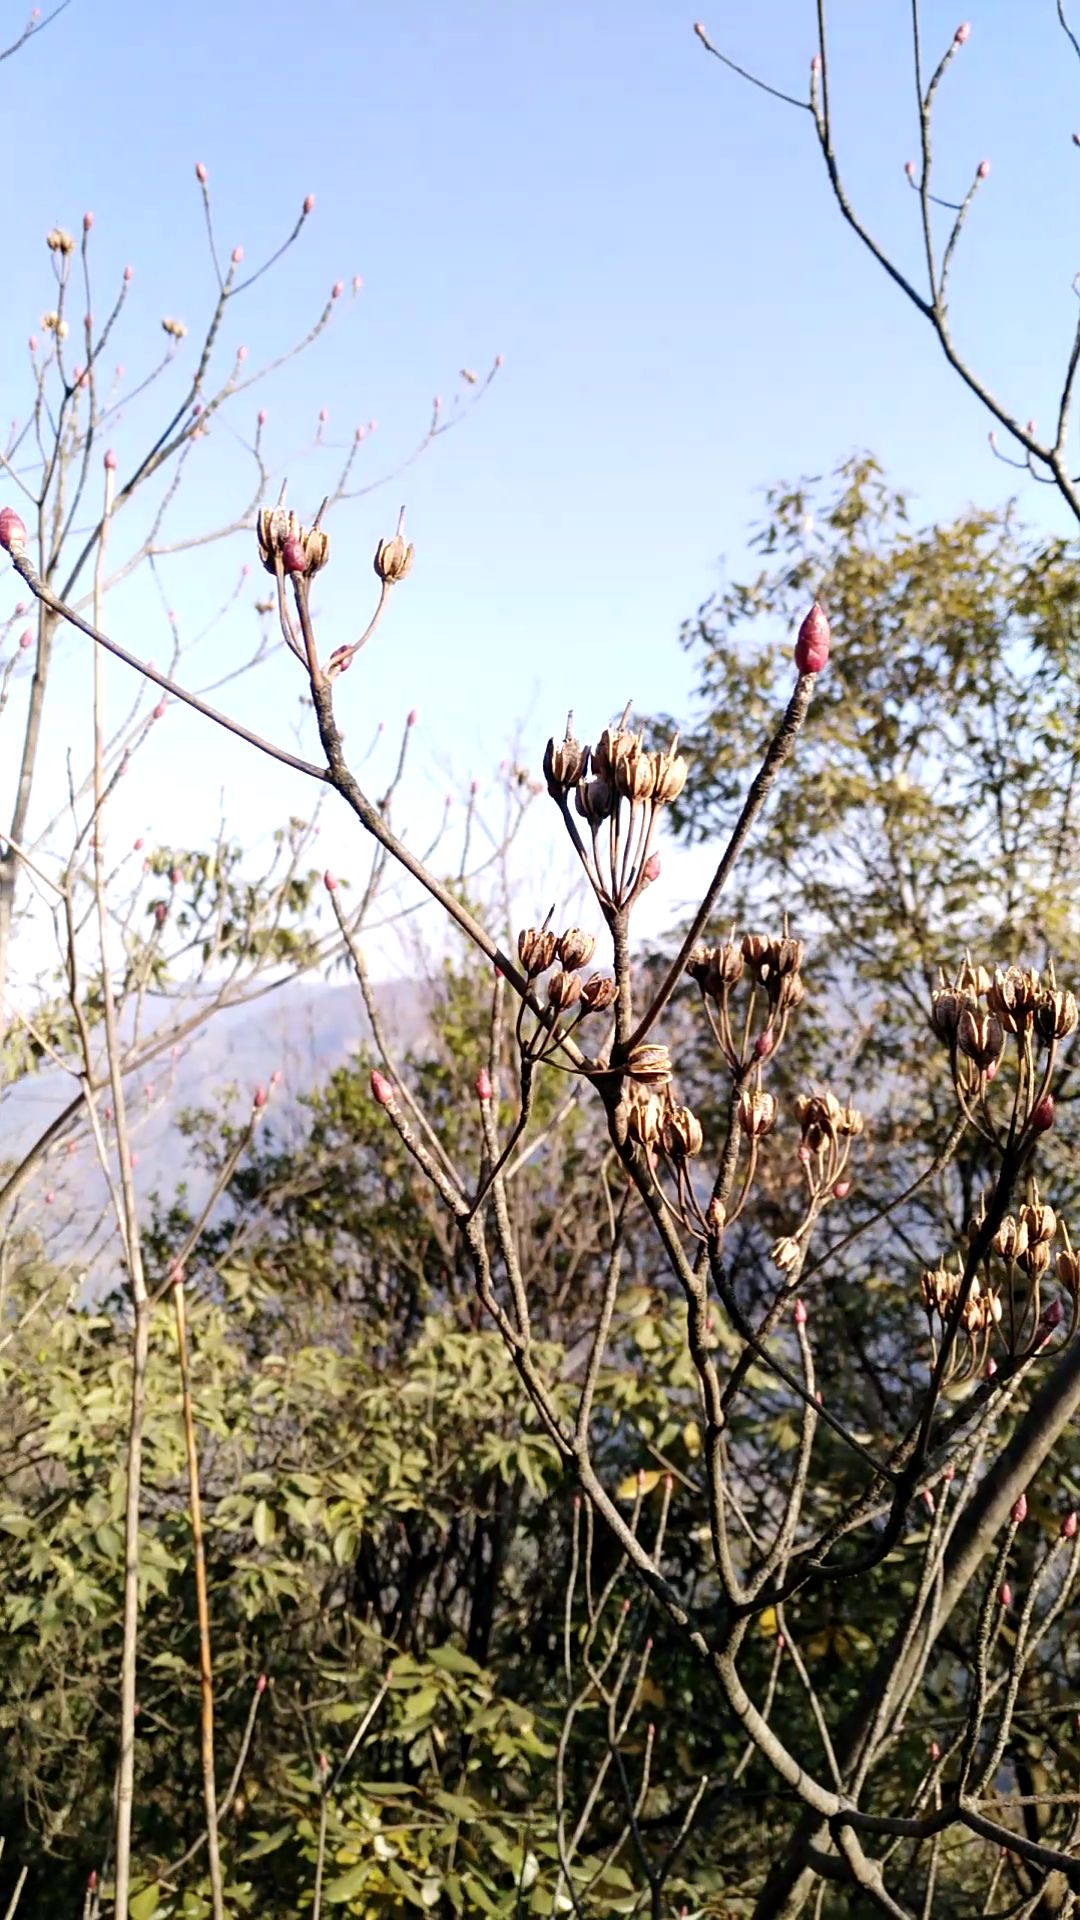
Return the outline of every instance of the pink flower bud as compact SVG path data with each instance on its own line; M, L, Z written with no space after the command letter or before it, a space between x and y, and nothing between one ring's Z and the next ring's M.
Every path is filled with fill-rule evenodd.
M315 203L315 196L309 193L304 200L302 208L302 212L305 217L310 215L313 210Z
M971 28L970 22L963 22L956 30L954 36L954 45L958 47L962 46L966 43L970 36Z
M908 160L905 164L904 171L909 181L914 183L916 175L916 169L915 164L912 160Z
M956 1470L955 1462L949 1462L944 1471L942 1477L943 1481L947 1484L951 1483L955 1478Z
M156 922L159 926L163 924L167 915L167 909L165 903L159 902L154 906L154 917Z
M1053 1096L1048 1092L1039 1102L1033 1111L1031 1117L1031 1128L1033 1133L1042 1133L1051 1129L1054 1125L1055 1113L1055 1106ZM0 539L2 539L2 529L0 529Z
M1028 1511L1027 1495L1022 1492L1010 1510L1010 1519L1014 1526L1019 1526L1025 1521Z
M196 163L195 170L196 177L201 185L205 185L208 178L208 171L204 163L200 161Z
M116 470L117 466L117 457L114 449L109 449L104 453L103 463L106 470L111 472Z
M984 158L979 164L976 171L977 177L980 181L984 180L989 176L990 170L990 159Z
M806 1305L802 1299L798 1299L795 1303L793 1311L794 1324L798 1327L805 1327L808 1318Z
M833 1190L833 1194L836 1199L840 1200L844 1199L850 1194L852 1183L850 1179L844 1178L835 1183Z
M257 1678L256 1683L256 1692L259 1696L264 1693L267 1687L268 1681L266 1673L260 1673Z
M152 711L152 719L156 721L161 719L164 715L166 711L166 705L163 700L156 705Z
M998 1597L1001 1607L1006 1610L1010 1608L1012 1604L1012 1592L1011 1587L1008 1582L1003 1582L999 1588Z
M168 1278L170 1282L174 1287L181 1288L185 1285L186 1279L185 1270L181 1262L173 1265L169 1272Z
M394 1092L391 1083L379 1070L373 1068L370 1078L371 1091L374 1098L379 1105L385 1108L390 1107L394 1102Z
M922 1500L928 1514L933 1515L935 1511L935 1504L933 1492L926 1487L921 1493Z
M144 845L144 839L140 835L133 844L135 851L141 851Z
M325 1753L321 1752L318 1755L318 1765L321 1772L325 1774L329 1769L329 1765L327 1757Z
M324 407L320 409L318 417L320 424L325 424L328 420L328 409Z
M231 261L233 265L239 265L243 259L243 247L238 245L232 250Z
M410 710L407 716L406 724L408 728L412 728L416 724L418 716L416 708Z
M1072 136L1072 141L1075 146L1080 147L1080 132L1074 132Z
M643 870L643 885L651 885L659 878L661 870L661 861L658 853L652 853L646 861Z
M339 884L338 879L329 868L323 873L324 885L327 891L332 893L336 890Z
M811 73L815 77L819 76L822 70L822 62L820 53L815 53L812 57L810 65Z
M332 288L331 296L332 300L338 300L344 289L344 283L340 280L335 282Z
M27 629L21 635L18 643L20 650L24 651L29 649L33 642L33 635L31 630Z
M96 1869L91 1869L88 1874L87 1881L87 1890L92 1893L96 1890L97 1884L97 1874Z
M931 1762L935 1763L941 1758L941 1750L937 1740L931 1740L929 1747L929 1755Z
M1061 1537L1070 1541L1076 1537L1080 1523L1076 1510L1071 1510L1062 1521L1060 1531Z
M258 1111L264 1108L267 1104L268 1096L266 1088L260 1084L254 1090L252 1105L254 1110Z
M181 869L174 867L170 872L170 883L174 888L181 883L183 876Z
M362 288L364 282L361 275L357 274L352 277L352 291L355 296Z
M828 621L819 603L815 601L800 627L794 651L794 660L800 674L818 673L827 664L831 634Z
M754 1046L754 1054L757 1059L767 1059L773 1051L776 1043L774 1029L768 1026L758 1037Z
M492 1098L492 1084L488 1070L485 1066L478 1072L474 1085L474 1089L478 1100L484 1103L489 1102Z
M238 364L243 363L247 357L248 350L246 345L242 345L237 349L236 360Z
M33 334L29 336L28 345L29 349L32 354L36 353L38 346L38 337Z
M270 1075L269 1084L270 1088L275 1088L281 1084L283 1079L283 1071L279 1068L275 1068Z
M304 574L307 564L307 556L304 546L298 538L289 535L282 544L281 555L284 571L290 575Z
M50 1189L46 1191L44 1198L47 1205L52 1205L55 1200L55 1194L54 1190Z
M123 279L125 284L129 284L133 278L133 265L126 264L123 273Z
M991 1356L987 1361L984 1371L984 1378L991 1379L995 1377L998 1370L996 1359Z
M265 408L259 410L257 417L257 423L260 428L266 424L267 418L267 412Z
M25 524L13 508L7 507L0 509L0 546L12 553L21 553L25 547L27 536Z

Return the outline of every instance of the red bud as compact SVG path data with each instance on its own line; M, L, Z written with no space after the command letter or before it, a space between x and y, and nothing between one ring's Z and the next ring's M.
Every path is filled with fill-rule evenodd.
M1060 1530L1061 1537L1070 1541L1076 1537L1080 1523L1076 1510L1071 1510L1063 1519Z
M979 164L977 168L977 178L981 181L985 180L988 176L990 171L990 163L989 159L984 158Z
M266 1673L260 1673L257 1678L256 1683L256 1693L260 1695L266 1690L268 1682Z
M340 280L335 282L332 288L331 297L334 300L338 299L343 291L344 283Z
M252 1103L253 1109L257 1111L262 1109L266 1106L268 1097L266 1088L260 1084L255 1089Z
M104 466L107 471L115 471L117 466L117 457L114 450L108 449L105 454L103 462Z
M1025 1521L1028 1511L1028 1506L1026 1494L1022 1493L1013 1505L1010 1511L1010 1519L1014 1525L1019 1526Z
M937 1740L931 1740L929 1747L929 1756L932 1762L936 1763L941 1758L941 1750Z
M164 716L166 709L165 701L161 701L155 707L152 712L152 719L159 720Z
M963 22L956 30L954 36L954 45L958 47L962 46L966 43L970 36L971 28L970 22Z
M315 196L309 193L304 200L302 210L304 216L310 215L313 210L315 202Z
M156 922L159 926L163 924L166 918L167 910L164 903L160 902L154 906L154 917Z
M25 524L13 508L7 507L0 509L0 546L11 553L20 553L25 547L27 536Z
M339 882L337 878L331 870L327 869L324 874L324 885L327 891L332 893L337 889Z
M394 1102L395 1097L393 1088L389 1080L378 1069L373 1069L370 1078L371 1091L374 1098L379 1105L385 1108L390 1107Z
M1047 1093L1039 1102L1033 1111L1031 1117L1031 1128L1034 1133L1041 1133L1049 1130L1054 1126L1055 1110L1053 1096Z
M645 862L643 870L643 884L648 885L653 883L660 877L661 867L661 861L658 853L652 853Z
M1010 1608L1012 1604L1012 1592L1011 1587L1008 1582L1003 1582L999 1590L998 1597L1000 1605L1004 1609Z
M805 1326L808 1316L805 1303L802 1299L797 1299L794 1306L793 1313L794 1322L797 1327L801 1327Z
M196 177L200 184L205 185L208 178L208 171L204 163L200 161L196 163L195 170Z
M775 1033L773 1027L767 1027L758 1037L754 1046L755 1058L764 1059L770 1056L775 1046Z
M406 722L407 727L411 728L416 724L418 716L416 708L409 710Z
M828 621L819 603L815 600L814 604L800 626L794 651L794 660L800 674L819 673L828 661L831 634Z
M282 564L285 572L293 575L304 574L307 564L307 555L304 547L298 538L289 535L282 544L281 551Z
M914 161L908 160L905 164L904 170L909 181L914 182L916 175L916 169Z
M474 1088L477 1098L482 1102L489 1102L492 1098L492 1084L488 1070L485 1066L478 1073L474 1084Z
M21 650L28 650L33 642L33 635L31 630L27 629L20 636L18 645Z

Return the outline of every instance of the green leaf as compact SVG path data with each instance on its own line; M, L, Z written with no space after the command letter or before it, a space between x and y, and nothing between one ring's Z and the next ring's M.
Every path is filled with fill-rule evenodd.
M128 1908L130 1920L152 1920L158 1912L160 1904L160 1889L157 1882L147 1886L131 1897Z
M276 1522L273 1510L265 1500L259 1500L255 1505L252 1516L252 1529L258 1546L265 1547L273 1538L276 1531Z
M355 1895L362 1892L370 1877L371 1871L371 1862L362 1861L327 1884L324 1890L324 1897L329 1903L339 1904L351 1899Z

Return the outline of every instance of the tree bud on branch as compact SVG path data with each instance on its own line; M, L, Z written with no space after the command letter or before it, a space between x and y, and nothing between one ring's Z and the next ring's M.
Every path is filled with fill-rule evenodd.
M27 539L27 531L24 523L14 508L6 507L0 510L0 546L13 555L19 555L24 551Z
M821 671L827 663L831 637L829 622L820 604L816 600L800 626L794 650L794 661L800 674L815 674Z

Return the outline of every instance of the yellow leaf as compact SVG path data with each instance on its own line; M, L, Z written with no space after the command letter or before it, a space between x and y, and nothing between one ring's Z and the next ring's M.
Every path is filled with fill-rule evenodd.
M618 1485L616 1497L621 1500L632 1500L637 1496L639 1489L643 1496L653 1491L663 1478L662 1470L649 1470L628 1476Z
M777 1616L775 1608L770 1606L759 1615L757 1624L760 1632L764 1635L774 1637L778 1630Z
M701 1450L701 1437L700 1430L696 1422L691 1420L686 1422L682 1431L682 1437L688 1455L692 1458L696 1458Z

